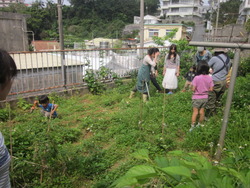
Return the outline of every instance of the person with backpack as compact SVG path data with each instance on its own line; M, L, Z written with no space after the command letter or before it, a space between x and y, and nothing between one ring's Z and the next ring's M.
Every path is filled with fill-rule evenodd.
M208 102L206 106L206 116L207 118L214 115L216 112L216 108L220 106L220 102L223 95L226 90L227 86L226 80L228 72L229 72L231 65L230 59L227 54L227 50L223 48L215 48L214 51L214 56L209 60L208 64L209 66L212 70L212 77L214 84L214 86L213 91L209 91Z

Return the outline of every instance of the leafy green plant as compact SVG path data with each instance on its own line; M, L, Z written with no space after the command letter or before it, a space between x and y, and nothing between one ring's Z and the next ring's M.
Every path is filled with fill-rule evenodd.
M239 76L247 76L245 75L250 74L250 57L242 59L239 66L239 70L238 72Z
M163 37L161 37L153 36L153 39L155 43L159 45L164 46L164 42L165 40L169 40L171 42L174 37L176 34L178 30L179 29L173 29L173 30Z
M117 88L104 90L103 95L79 94L67 98L58 96L54 93L49 97L61 107L57 110L61 117L49 120L41 117L38 110L31 114L26 111L17 109L10 109L11 114L15 114L15 118L5 122L0 122L0 129L4 136L7 148L13 148L13 169L11 176L14 187L67 187L71 188L86 187L112 187L112 183L121 177L133 167L135 172L140 168L140 177L133 179L140 183L137 187L163 186L174 187L246 187L249 168L249 117L248 93L249 89L249 76L237 78L225 143L223 150L221 163L216 166L209 162L215 152L223 114L222 109L212 118L205 122L205 126L196 129L190 133L189 129L192 112L191 97L191 92L177 92L172 96L156 93L154 88L150 87L150 99L145 105L138 96L128 100L129 90L135 85L129 79ZM145 148L148 150L141 157L131 158L130 154ZM179 80L180 88L184 85L184 80ZM4 112L7 116L9 110L7 107ZM170 153L174 150L184 150L176 152ZM144 177L144 169L148 174ZM139 165L143 168L136 167Z
M0 121L3 121L4 122L8 120L9 118L9 110L6 108L2 109L0 109Z
M245 76L247 77L239 77L236 83L236 91L234 93L234 99L232 103L234 107L238 108L236 109L244 108L249 110L250 108L249 104L250 96L249 90L250 88L250 84L248 80L249 78L250 80L250 74L249 74ZM250 67L250 64L249 65Z
M113 185L117 187L135 186L144 185L155 185L159 187L216 187L221 188L234 187L233 185L248 187L250 180L250 171L245 172L243 171L239 172L231 168L226 168L222 166L217 165L213 165L208 159L196 153L186 153L182 151L176 151L168 152L168 155L166 157L162 156L158 156L153 161L149 156L149 151L145 149L141 149L131 155L137 159L146 161L146 164L138 165L133 167L122 177L115 181Z
M116 86L120 86L123 85L122 78L117 75L116 73L112 73L112 77L116 85Z
M191 21L185 22L186 21L182 21L181 23L186 25L194 27L195 26L195 22Z
M21 98L19 98L17 103L17 107L23 109L21 110L25 110L30 109L30 108L32 105L28 103L25 99Z
M87 70L85 75L84 80L87 84L89 91L93 94L98 94L102 93L102 92L104 88L104 87L103 83L101 83L94 71L95 70L89 69L91 70Z

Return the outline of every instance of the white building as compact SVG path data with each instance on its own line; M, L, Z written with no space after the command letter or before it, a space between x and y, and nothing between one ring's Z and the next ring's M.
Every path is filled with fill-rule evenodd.
M168 17L173 18L180 17L192 17L196 16L198 17L202 17L202 5L203 1L201 0L160 0L161 12L161 16L167 15L165 16Z
M159 22L159 18L155 17L156 16L147 15L145 16L144 17L144 24L157 24ZM136 16L134 16L134 24L140 24L140 17Z
M208 0L208 2L210 5L214 3L219 3L217 2L223 3L228 1L230 0Z
M250 17L250 0L244 0L240 6L239 11L239 17L238 22L242 24L244 24Z
M24 3L24 0L0 0L0 7L7 7L11 4L16 3Z

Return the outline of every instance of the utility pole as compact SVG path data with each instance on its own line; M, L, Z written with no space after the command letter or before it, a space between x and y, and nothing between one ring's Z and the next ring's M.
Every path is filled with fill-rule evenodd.
M67 80L66 75L65 57L65 54L63 50L64 50L64 37L63 32L62 15L62 4L61 0L58 0L58 5L57 3L58 11L58 20L59 34L59 38L61 54L61 62L62 74L62 78L64 87L66 87Z
M140 48L143 48L144 46L144 0L141 0L140 3ZM143 49L140 49L140 53L139 54L140 58L143 58Z
M215 35L216 37L218 33L218 21L219 17L220 5L220 0L217 0L217 5L218 3L217 8L216 22Z

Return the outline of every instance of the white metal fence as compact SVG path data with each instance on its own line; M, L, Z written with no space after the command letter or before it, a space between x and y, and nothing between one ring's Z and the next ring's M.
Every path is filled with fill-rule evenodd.
M63 89L73 87L83 86L85 84L83 80L86 70L90 69L97 70L102 66L106 67L119 76L122 77L128 76L131 71L136 70L140 67L141 63L139 56L139 49L128 48L128 49L122 48L124 49L105 49L83 50L46 51L34 52L25 52L11 53L11 55L15 60L18 70L18 74L13 83L11 91L8 97L11 98L18 96L22 96L26 94L30 95L35 92L39 92L39 93ZM147 53L147 48L143 49L144 53Z

